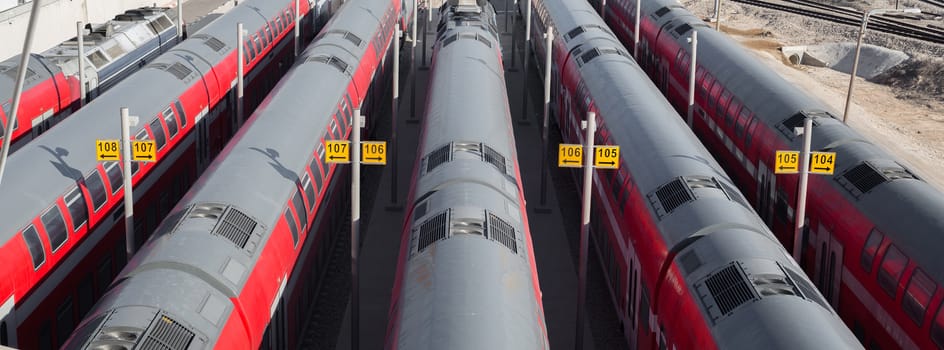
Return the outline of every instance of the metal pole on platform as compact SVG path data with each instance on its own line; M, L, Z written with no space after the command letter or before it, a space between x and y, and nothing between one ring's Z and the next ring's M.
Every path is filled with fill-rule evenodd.
M176 11L177 9L177 25L178 41L183 40L185 31L184 26L183 13L182 0L177 0Z
M525 0L526 2L525 26L524 51L523 61L524 69L524 76L522 86L522 102L520 123L527 124L528 122L528 105L529 91L528 87L529 75L530 49L530 38L531 16L531 0Z
M421 31L424 35L424 43L422 47L422 60L421 69L428 69L427 62L427 56L428 32L428 22L424 22L423 26L423 30ZM425 11L428 18L430 15L430 11L428 7Z
M641 0L636 0L635 5L634 34L634 38L633 55L635 59L638 59L638 52L639 34L640 26Z
M300 10L299 8L300 4L299 5L299 0L295 0L294 17L294 50L296 58L300 52L300 18L299 14Z
M508 20L511 15L511 11L509 9L509 5L512 1L505 0L505 21L504 25L505 29L504 31L505 33L509 33Z
M245 64L244 41L244 37L245 33L243 27L243 23L237 23L237 102L236 112L237 118L237 125L242 125L244 118L244 68Z
M135 248L135 235L133 222L134 217L131 161L132 163L131 150L131 139L130 128L132 123L128 108L123 106L120 110L121 136L121 147L123 168L124 196L124 211L126 238L126 262L130 260L133 256Z
M0 150L0 180L2 180L6 165L10 147L13 129L15 125L24 83L29 61L32 43L39 10L42 6L42 0L34 0L32 7L26 35L19 64L14 90L13 102L10 110L10 114L6 116L7 120L4 130L2 150Z
M515 71L516 63L516 54L517 48L516 44L517 42L515 39L517 31L517 25L516 23L517 15L513 13L517 12L517 0L514 0L514 7L512 17L512 33L511 37L512 45L511 52L512 54L511 65L509 69L511 71ZM531 1L529 0L522 0L525 1Z
M79 106L82 107L84 106L87 94L87 85L85 70L84 36L84 22L79 20L76 24L77 32L78 54L78 64L80 88L80 93Z
M812 118L807 117L804 121L804 142L800 162L800 176L797 195L797 207L794 234L793 256L795 261L799 264L802 256L802 234L805 223L805 216L809 171L812 131Z
M417 2L420 0L413 0L413 7L412 39L411 55L410 62L411 66L410 70L411 82L412 85L411 90L411 120L416 120L416 111L415 107L416 101L416 91L417 79L415 57L416 46L418 41L417 34L417 19L418 15L417 10Z
M541 187L540 206L546 205L547 193L548 164L547 163L548 154L549 112L551 84L551 70L554 33L553 27L548 26L545 35L545 53L544 98L542 136L542 148Z
M358 334L359 326L359 298L358 265L359 243L360 209L360 192L361 140L360 132L363 126L364 117L360 113L360 109L355 109L352 122L353 127L351 135L352 166L351 237L352 304L352 323L351 327L352 345L352 349L356 350L359 349L359 338Z
M687 115L687 121L690 128L693 126L693 118L695 94L695 81L697 65L697 30L693 30L689 40L691 44L691 53L689 81L689 87Z
M587 121L583 123L586 131L583 150L584 154L583 193L580 240L577 313L576 325L577 325L575 349L583 349L583 336L585 313L584 302L585 302L587 263L589 226L592 194L593 159L594 147L594 138L596 126L595 119L597 115L593 112L588 112Z
M395 30L393 60L393 90L391 120L392 118L391 146L392 150L390 154L392 159L391 188L391 193L390 198L391 204L396 204L398 200L398 151L397 128L397 120L399 105L399 90L400 40L403 34L398 26Z

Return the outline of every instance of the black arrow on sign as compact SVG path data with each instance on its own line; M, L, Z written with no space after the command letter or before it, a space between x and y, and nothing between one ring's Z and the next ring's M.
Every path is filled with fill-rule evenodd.
M827 168L821 167L814 167L815 170L817 170L827 171L831 168L825 167Z
M565 163L580 163L580 161L574 160L573 160L566 159L561 162Z
M610 161L608 162L598 162L598 164L600 164L611 165L611 166L615 164L615 162L614 161Z
M136 158L152 159L153 157L151 155L148 155L144 156L137 156Z
M780 170L788 169L791 170L795 170L798 168L794 167L786 167L782 165L780 166Z
M379 161L383 159L380 157L365 157L365 159L370 160L372 160Z
M117 156L109 155L102 155L101 158L108 159L117 158Z
M331 160L340 159L345 159L348 157L339 156L335 156L333 155L329 157Z

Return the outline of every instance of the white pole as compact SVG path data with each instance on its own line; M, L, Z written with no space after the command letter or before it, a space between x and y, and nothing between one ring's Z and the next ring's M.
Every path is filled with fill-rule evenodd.
M853 63L848 90L843 113L843 123L845 123L850 109L853 90L854 85L857 72L861 46L869 17L872 12L868 11L863 16L862 23L859 32Z
M548 26L545 35L545 63L543 121L542 132L542 154L543 152L542 161L541 193L540 202L541 206L546 205L547 180L548 172L547 166L548 150L549 106L550 102L551 80L551 71L553 44L554 36L553 27Z
M85 71L85 63L84 40L84 22L79 20L76 24L77 32L78 54L78 64L80 88L80 93L79 106L83 108L87 94L87 85Z
M0 180L2 180L6 165L12 136L13 125L16 125L16 120L29 60L31 47L39 10L42 6L42 0L34 0L32 7L26 35L20 60L14 91L13 102L10 114L6 116L7 120L4 129L3 143L0 158Z
M800 178L797 197L798 195L794 237L793 254L794 259L799 265L802 255L802 234L805 223L805 216L809 170L812 129L812 118L807 117L804 122L804 142L801 156L800 171Z
M184 29L183 13L182 0L177 0L177 27L178 39L181 40L183 39Z
M512 49L511 51L512 55L511 65L509 69L511 71L515 71L516 61L516 53L517 49L515 37L517 32L517 16L516 12L520 9L518 9L517 0L515 0L513 5L512 22L512 29L511 33ZM521 0L524 1L532 1L530 0Z
M392 126L391 139L391 152L390 152L392 164L391 183L391 204L396 204L398 196L398 157L397 128L397 120L399 105L399 97L400 41L402 34L400 28L395 26L395 32L393 54L393 92L391 112L391 122Z
M244 120L244 70L245 62L244 64L245 57L244 50L245 48L243 23L237 23L237 92L237 125L241 125Z
M428 34L428 22L424 22L422 31L424 35L424 44L422 47L422 58L421 60L422 64L420 69L426 70L428 68L426 60L427 56L427 50L428 44L427 46ZM425 10L427 17L431 16L431 12L429 8L429 2L427 2L427 7Z
M720 15L721 1L723 0L715 0L715 20L716 18L715 27L716 31L720 31L721 21Z
M577 328L575 349L583 349L583 333L585 313L584 307L586 284L587 256L590 214L592 194L593 159L594 147L594 138L596 126L595 119L597 115L593 112L589 112L587 118L585 130L586 130L584 146L583 198L582 209L580 239L578 290L577 317L576 322Z
M134 214L133 207L132 179L131 164L132 161L131 154L130 123L129 110L127 107L120 108L121 126L121 145L123 168L124 196L124 210L126 237L126 261L130 261L134 253L135 247L135 237L133 221Z
M353 127L351 136L352 158L352 170L351 231L352 305L352 348L355 350L359 349L358 343L359 311L358 264L359 240L360 210L360 169L361 145L360 135L364 119L360 113L360 109L355 109L352 122Z
M300 48L300 31L299 24L300 26L299 9L299 0L295 0L295 12L294 19L295 17L294 32L294 50L296 58L299 54Z
M638 59L638 50L639 34L640 26L641 0L636 0L635 6L634 37L633 55L635 59Z
M526 0L525 28L524 49L523 63L524 65L524 73L522 87L522 103L520 121L522 123L528 124L528 103L529 91L528 87L529 73L530 49L531 10L531 0Z
M691 60L690 64L689 87L687 118L688 126L692 128L693 122L693 118L695 94L695 83L697 64L697 30L693 30L690 40L691 44Z

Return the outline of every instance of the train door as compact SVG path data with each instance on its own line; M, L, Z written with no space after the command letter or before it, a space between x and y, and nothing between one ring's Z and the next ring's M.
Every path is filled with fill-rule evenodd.
M195 122L195 139L197 174L202 173L206 168L210 159L210 153L209 126L210 122L207 117Z
M35 138L46 131L51 128L55 121L50 118L53 116L53 110L49 109L42 114L38 117L34 118L31 123L32 129L32 137ZM18 128L17 127L16 123L14 123L14 129Z
M17 324L15 316L14 301L14 296L12 296L0 306L0 346L8 346L17 347Z
M813 277L814 281L823 295L834 308L838 309L839 290L842 272L842 266L843 248L833 235L827 228L820 224L815 236L814 245L816 250L815 271Z
M638 296L639 274L638 267L633 256L629 257L629 266L627 270L627 281L626 296L627 300L625 304L626 306L626 315L625 319L627 320L624 324L624 334L628 334L628 344L636 344L637 334L637 326L639 323L637 322L638 308L637 301L639 300Z

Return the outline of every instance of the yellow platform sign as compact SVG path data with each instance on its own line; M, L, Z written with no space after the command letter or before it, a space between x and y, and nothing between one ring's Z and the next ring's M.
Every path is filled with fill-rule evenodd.
M776 156L774 170L775 174L794 174L799 172L800 156L800 152L796 151L776 151Z
M120 158L120 145L119 140L96 140L96 153L98 161L118 161Z
M560 144L559 148L558 167L582 167L583 163L583 151L582 153L583 146L578 144Z
M326 141L325 163L350 163L350 141L344 140L337 140L333 141Z
M156 146L155 141L151 140L133 140L132 143L132 160L142 162L152 162L156 161Z
M595 146L594 163L594 167L605 169L618 169L619 165L619 160L620 146L615 146L602 145L600 146Z
M361 163L369 165L386 165L386 158L387 150L385 141L362 141L361 146Z
M810 173L829 175L834 175L836 155L836 152L811 152L811 156Z

